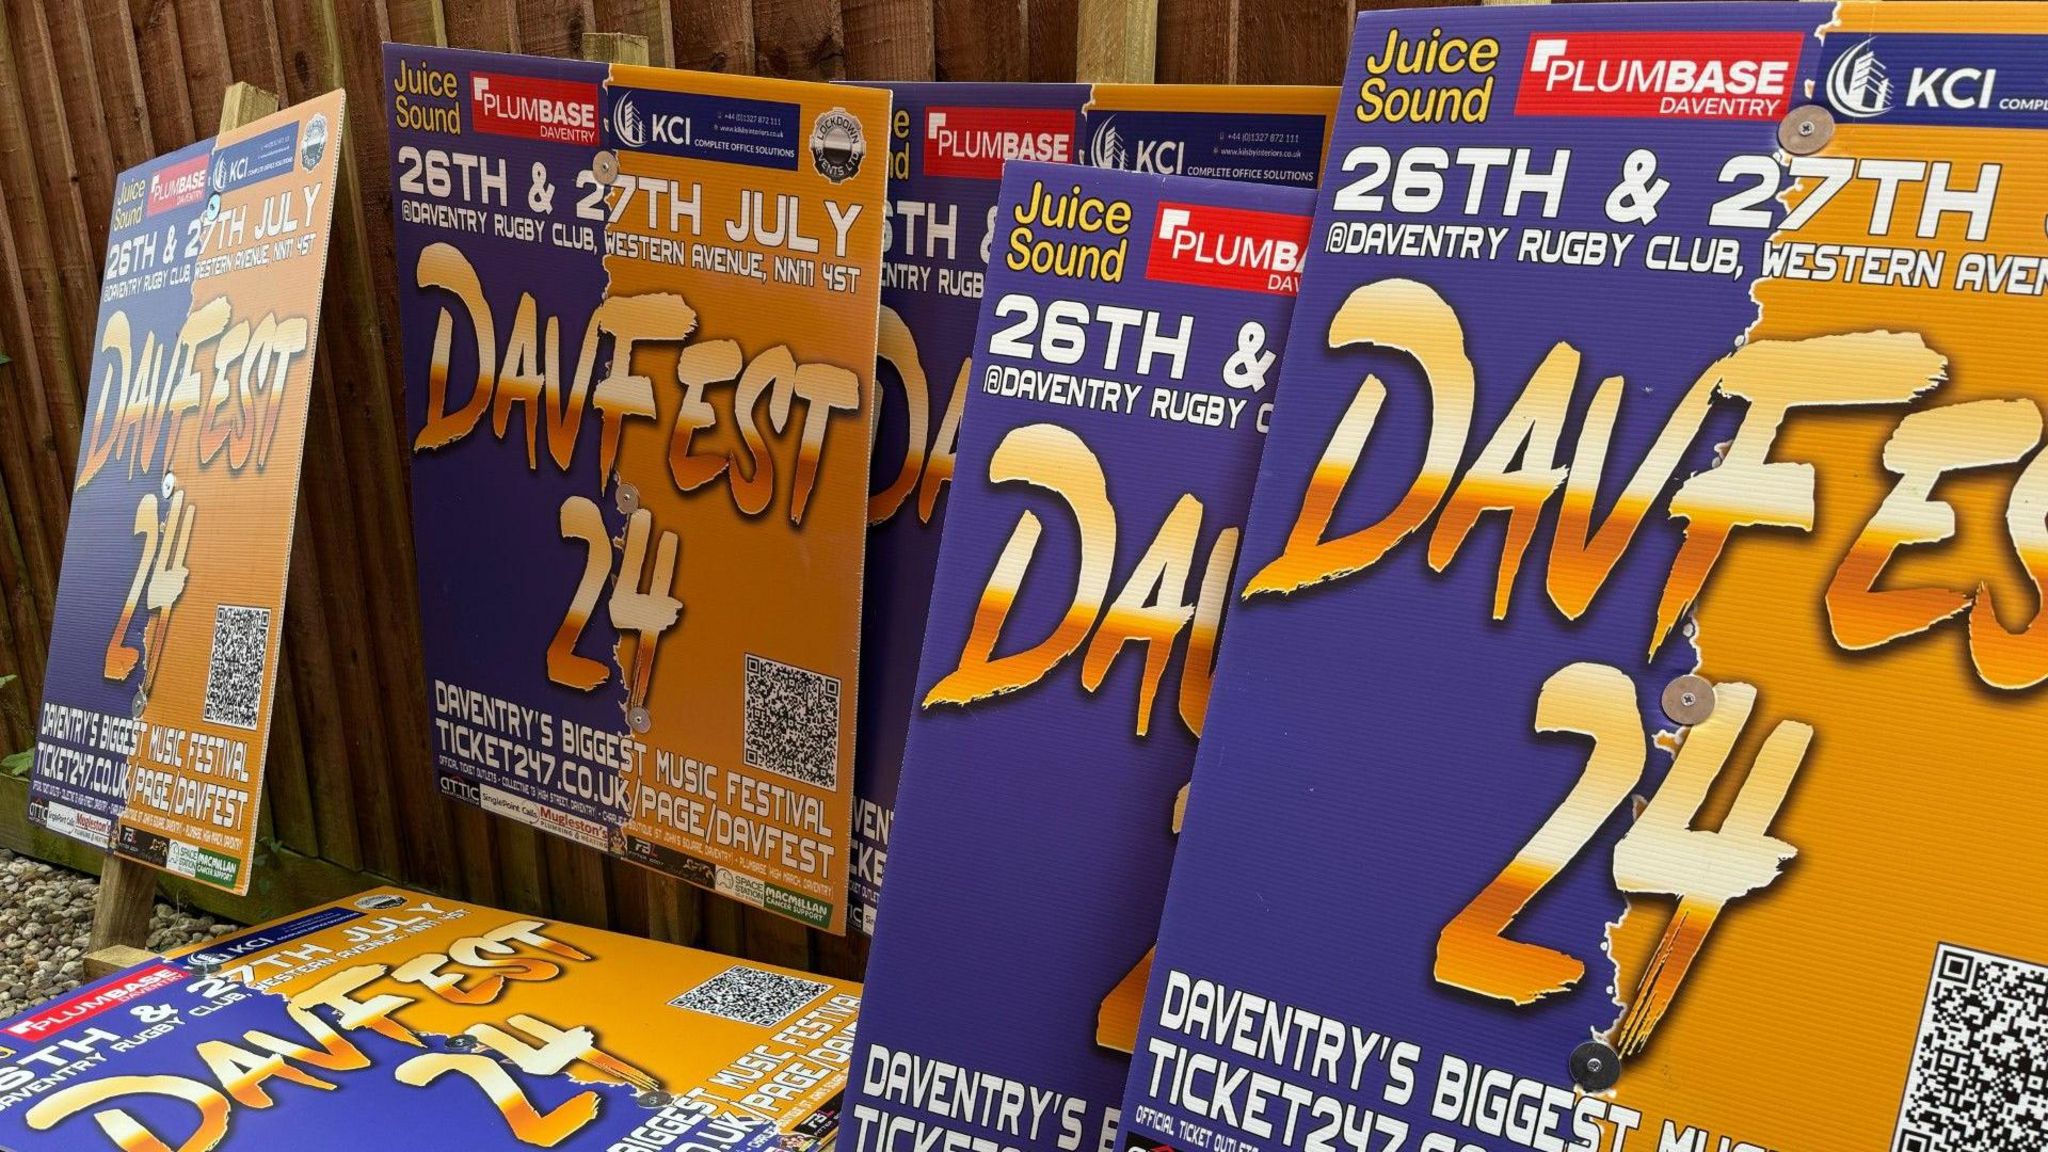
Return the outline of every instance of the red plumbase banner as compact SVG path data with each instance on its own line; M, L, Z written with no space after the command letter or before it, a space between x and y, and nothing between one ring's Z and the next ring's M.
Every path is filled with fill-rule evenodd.
M888 95L878 90L391 45L386 60L416 542L435 763L443 793L816 927L841 932L846 919L862 594L884 205Z
M29 819L44 828L237 894L248 890L277 665L343 113L338 91L184 149L118 176L73 497L30 788Z
M593 1152L809 1152L832 1139L858 1005L859 986L385 887L316 908L130 970L0 1024L0 1150L259 1152L272 1149L587 1149Z
M1910 3L1597 5L1367 13L1361 17L1244 544L1244 594L1229 616L1124 1103L1124 1147L1212 1152L2034 1152L2048 1133L2048 775L2048 310L2048 6Z

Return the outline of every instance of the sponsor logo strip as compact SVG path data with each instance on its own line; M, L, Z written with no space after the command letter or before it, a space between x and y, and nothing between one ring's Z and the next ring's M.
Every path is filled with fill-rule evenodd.
M1787 113L1805 37L1795 33L1709 33L1675 32L1540 32L1532 34L1515 107L1517 115L1588 117L1777 120Z
M1214 287L1292 295L1296 290L1311 223L1310 217L1280 213L1163 201L1158 206L1146 268L1146 279Z

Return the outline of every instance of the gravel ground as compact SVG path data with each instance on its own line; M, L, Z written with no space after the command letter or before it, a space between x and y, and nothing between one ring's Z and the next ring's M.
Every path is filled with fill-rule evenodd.
M79 985L84 980L83 957L87 949L98 884L97 879L0 849L0 1019L12 1016ZM153 910L148 947L155 952L180 947L231 932L236 926L159 902Z

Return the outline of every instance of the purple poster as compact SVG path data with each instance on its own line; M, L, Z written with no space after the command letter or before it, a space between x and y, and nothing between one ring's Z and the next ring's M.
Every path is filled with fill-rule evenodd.
M2037 5L1757 3L1524 7L1361 15L1243 551L1242 585L1215 682L1123 1108L1127 1149L1213 1152L1834 1152L2014 1152L2042 1144L2048 896L2039 880L2048 671L2048 454L2043 454L2044 58L2048 17Z
M1078 115L1089 89L1076 85L986 85L891 83L890 204L878 346L879 407L873 466L863 639L850 924L870 933L886 861L908 719L913 710L918 660L938 556L945 490L952 478L964 387L994 231L995 201L1005 160L1072 161Z
M852 1148L864 1152L978 1144L1063 1152L1110 1147L1142 980L1174 841L1176 797L1187 780L1266 419L1308 225L1308 191L1032 163L1010 163L1004 174L948 513L919 672L887 889L871 959L850 1108Z
M587 1070L617 1066L586 1028L565 1028L518 1013L456 1036L415 1034L390 1019L392 997L353 999L364 969L343 967L309 993L291 998L258 991L190 961L155 961L121 972L0 1024L0 1148L12 1152L139 1152L167 1149L251 1152L282 1148L321 1152L418 1147L500 1152L538 1148L582 1148L640 1152L681 1147L713 1152L755 1152L781 1146L770 1125L718 1117L713 1106L589 1080Z

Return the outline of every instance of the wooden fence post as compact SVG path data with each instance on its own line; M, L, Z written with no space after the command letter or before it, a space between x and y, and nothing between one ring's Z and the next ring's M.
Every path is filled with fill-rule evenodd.
M1158 0L1079 0L1075 78L1082 83L1150 83L1154 80L1157 48Z
M142 863L109 853L103 865L86 963L88 972L95 975L117 970L137 961L137 950L145 947L157 888L156 870ZM226 89L218 130L222 134L280 110L280 97L245 82L236 82Z

